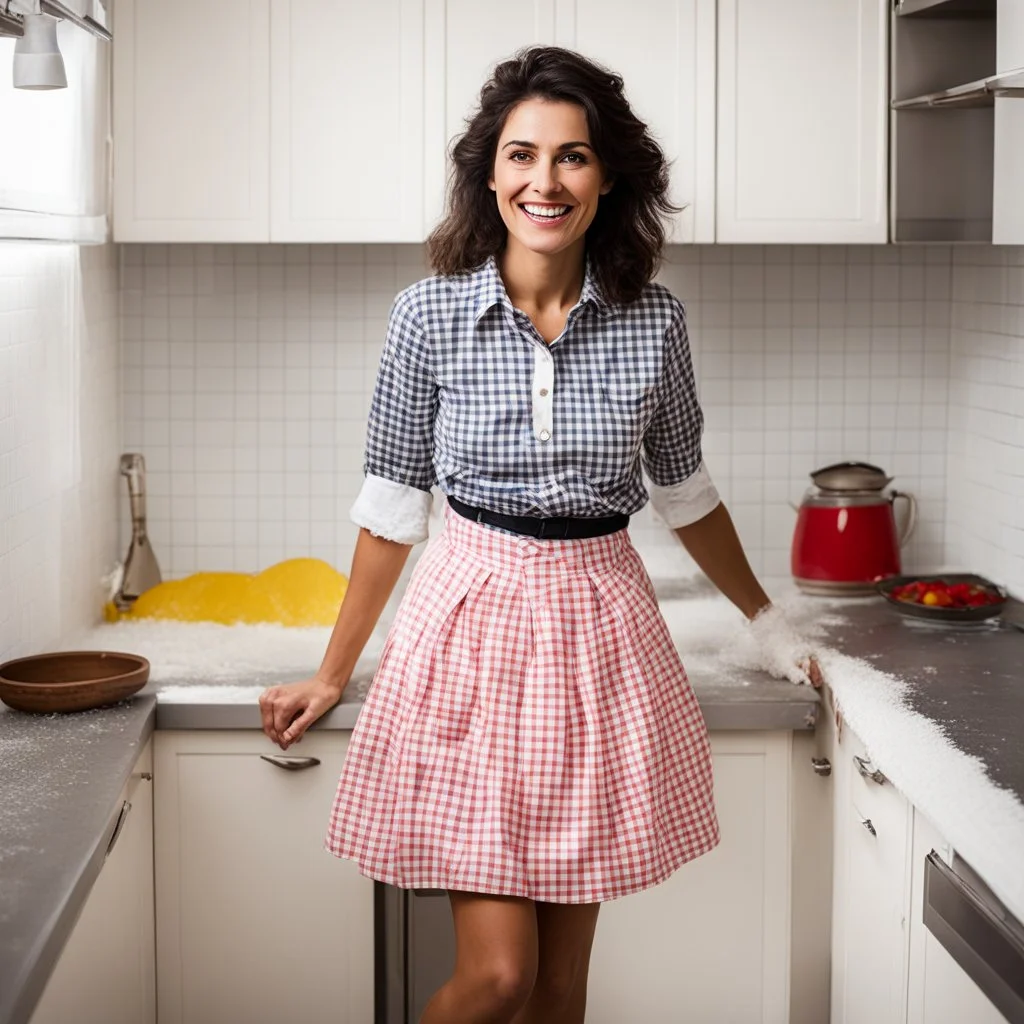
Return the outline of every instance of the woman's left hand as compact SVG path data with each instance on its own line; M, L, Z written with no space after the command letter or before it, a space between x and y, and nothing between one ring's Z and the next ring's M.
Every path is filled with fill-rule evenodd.
M822 687L824 680L822 670L810 642L798 634L787 619L781 609L769 604L750 621L749 627L758 647L761 667L774 677L787 679L796 684L811 685L816 688Z

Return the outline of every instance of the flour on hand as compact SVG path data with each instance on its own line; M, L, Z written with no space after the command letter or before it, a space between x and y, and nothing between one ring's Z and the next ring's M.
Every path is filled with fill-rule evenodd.
M815 652L811 643L796 630L781 608L774 604L766 607L750 621L748 628L757 645L759 657L756 667L762 668L774 677L787 679L796 684L810 684L810 679L805 669Z

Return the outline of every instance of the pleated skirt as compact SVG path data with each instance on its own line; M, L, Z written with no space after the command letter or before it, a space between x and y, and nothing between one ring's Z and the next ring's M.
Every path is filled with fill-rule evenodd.
M448 511L444 532L432 541L418 563L385 642L377 671L351 738L332 809L325 844L334 855L355 861L363 875L404 888L435 888L517 896L555 904L605 902L661 883L683 864L713 848L719 840L708 735L702 715L657 603L651 582L626 530L608 536L578 540L537 540L505 534Z

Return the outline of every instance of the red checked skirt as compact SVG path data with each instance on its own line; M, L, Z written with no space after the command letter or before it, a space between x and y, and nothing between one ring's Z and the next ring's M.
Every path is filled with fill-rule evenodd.
M364 875L404 888L436 888L518 896L556 904L605 902L655 885L718 843L709 742L701 712L659 609L649 578L626 532L580 540L535 540L502 533L449 512L445 530L422 554L386 641L376 675L352 735L333 807L325 845L333 854L355 861Z

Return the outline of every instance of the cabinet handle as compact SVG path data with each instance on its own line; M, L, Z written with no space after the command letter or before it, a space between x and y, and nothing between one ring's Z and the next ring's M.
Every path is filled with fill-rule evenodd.
M261 758L271 764L284 769L292 771L297 771L317 766L321 763L319 759L314 757L305 757L274 755L260 755Z
M868 831L873 837L877 837L877 832L873 824L870 819L861 819L861 823Z
M883 785L888 781L885 775L879 770L874 767L869 760L856 755L852 758L858 771L861 776L874 782L879 785Z
M827 777L831 775L832 771L832 767L828 758L820 757L813 757L811 760L813 770L818 776Z
M114 830L108 844L105 854L105 859L109 857L117 842L132 806L128 800L124 800L122 804Z

